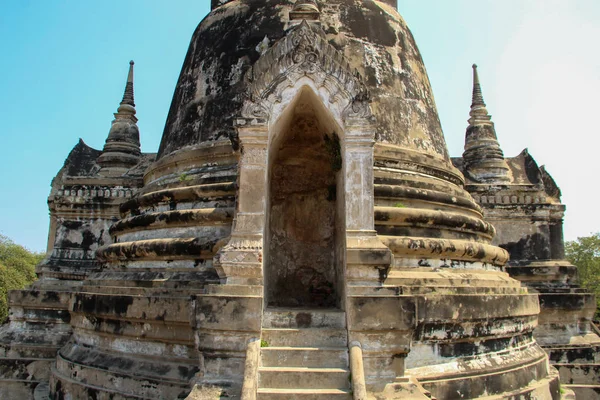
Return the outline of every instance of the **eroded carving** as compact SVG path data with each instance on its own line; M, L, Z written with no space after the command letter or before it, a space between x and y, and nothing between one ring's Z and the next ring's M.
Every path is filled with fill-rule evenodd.
M370 96L363 82L359 72L351 67L344 54L329 44L323 36L311 28L305 20L283 38L274 44L255 64L247 73L246 80L249 84L247 91L247 99L243 107L242 116L248 119L260 118L267 119L274 105L282 101L282 93L286 89L294 86L300 78L307 76L314 82L316 87L325 89L328 94L328 103L347 102L342 108L346 110L343 115L354 118L371 118L371 111L369 105Z

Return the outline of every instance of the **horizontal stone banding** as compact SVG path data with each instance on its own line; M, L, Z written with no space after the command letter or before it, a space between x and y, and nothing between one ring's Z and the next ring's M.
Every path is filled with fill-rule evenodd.
M116 371L98 368L74 362L66 358L59 352L56 363L56 369L52 372L59 377L61 381L66 380L72 384L80 385L86 388L92 388L96 391L114 393L123 396L122 398L137 398L141 399L152 398L175 398L189 391L188 382L181 380L170 379L160 376L150 377L139 374L133 373L128 374L122 371ZM144 387L139 383L140 379L146 382L146 386L155 386L157 389L152 390ZM73 376L72 371L78 371L75 379L67 378L69 376ZM157 397L150 395L149 390L153 392ZM157 360L157 368L161 362ZM166 397L160 395L165 393ZM119 382L118 386L115 382ZM127 388L125 391L123 387Z
M95 348L97 352L103 353L120 355L126 358L130 358L124 353L128 353L131 358L147 360L152 360L158 358L162 361L173 362L195 363L197 353L194 347L193 331L190 326L188 331L190 336L190 341L173 341L139 337L123 337L116 335L90 331L75 327L72 338L75 344L84 348ZM123 353L124 348L128 348L127 352ZM63 347L63 351L67 348Z
M189 320L189 301L187 296L182 299L182 297L158 297L123 295L116 295L93 293L75 293L73 301L72 312L100 316L105 315L114 319L134 319L160 321L174 323L188 324Z
M89 393L105 392L113 396L117 395L128 400L133 399L146 399L146 396L138 396L131 394L125 394L126 398L122 396L125 395L119 391L109 389L74 379L70 377L71 372L67 370L64 373L54 366L51 367L52 373L59 385L55 383L56 388L69 393L76 397L82 398L89 397ZM53 390L52 386L50 390Z
M403 257L422 258L431 258L455 260L487 262L496 265L503 265L507 262L509 255L507 251L498 247L491 245L469 241L459 240L426 238L406 237L379 236L382 242L396 255Z
M470 209L480 213L479 207L469 198L428 189L422 189L410 187L386 184L379 184L375 183L374 188L375 198L405 199L416 200L421 200L431 202L451 205Z
M348 290L349 295L364 295L373 296L394 294L395 295L434 295L436 294L445 295L449 293L470 295L477 294L521 294L526 293L527 289L519 287L512 287L498 286L490 287L452 286L421 286L399 285L388 285L387 281L385 286L351 286Z
M116 296L125 295L143 296L162 297L172 295L175 285L168 287L149 287L151 288L141 287L115 286L102 286L102 293L109 295L118 295ZM177 295L182 296L192 296L203 290L204 289L197 286L191 286L183 289L177 285L176 287ZM91 292L98 291L100 286L81 286L81 292Z
M234 208L208 208L206 209L194 209L188 210L170 211L159 213L150 213L123 219L114 224L110 229L111 235L118 233L135 231L143 229L153 229L191 225L197 226L202 225L220 224L232 221L234 212Z
M434 210L396 207L387 207L375 206L375 225L382 225L405 226L446 229L478 234L482 235L491 240L495 232L494 227L481 219L470 217L460 214Z
M396 171L388 169L378 168L374 168L374 185L386 185L410 188L417 190L427 190L436 193L440 193L452 196L459 196L465 198L468 194L463 188L439 179L414 173L403 171Z
M70 342L62 349L61 354L62 358L67 361L87 367L87 360L92 356L98 363L91 368L108 369L128 375L143 375L151 378L159 378L163 376L168 380L178 382L181 380L190 379L197 370L195 359L186 359L168 360L161 358L139 356L123 364L123 359L120 354L108 352L104 350L89 349ZM168 368L171 376L166 376L165 370ZM163 364L164 368L161 369L157 364ZM127 367L133 371L126 371ZM177 368L180 364L181 369Z
M378 168L388 168L398 170L412 171L437 178L446 181L459 187L463 185L462 178L457 175L451 174L447 170L427 165L420 164L402 160L391 160L393 159L384 160L376 157L374 165Z
M70 295L70 293L66 291L34 290L12 290L9 295L11 306L15 306L32 307L38 309L58 309L62 310L67 308Z
M416 237L439 238L450 238L453 240L458 240L489 243L488 236L484 236L479 233L464 231L460 231L452 229L443 229L436 226L411 226L407 225L403 226L391 225L383 225L377 224L375 227L377 234L382 236L401 237Z
M208 164L199 165L195 160L191 160L178 166L170 171L165 171L164 175L155 178L152 182L148 182L138 194L141 195L161 190L171 189L179 187L197 186L201 185L221 183L234 182L237 180L237 163L232 164L218 165L214 162L205 159Z
M230 182L219 183L162 190L145 194L128 201L121 205L120 210L123 215L129 212L135 213L141 207L156 205L161 203L178 202L189 200L194 200L206 198L217 197L234 196L236 192L237 184Z
M466 319L459 322L454 321L450 322L429 322L419 324L415 336L419 338L419 341L430 343L434 343L454 346L459 342L462 346L467 342L487 340L508 340L517 336L530 335L537 326L537 315L514 317L500 317L492 321L485 319L478 320ZM458 332L455 336L450 334L454 329Z
M483 397L496 399L491 395L498 395L497 399L504 398L522 398L518 396L504 397L506 387L511 387L523 388L512 393L522 391L527 393L532 382L539 381L548 376L548 372L546 355L538 348L540 352L531 357L535 352L535 347L524 350L530 358L531 362L524 364L523 355L511 354L516 361L504 367L487 367L478 371L466 367L466 372L453 375L445 374L438 377L426 377L418 380L426 389L431 390L439 398L451 398L451 394L460 393L467 398L476 398ZM493 391L489 388L501 388Z
M409 268L393 269L388 273L388 279L392 278L394 282L388 284L396 286L446 287L484 287L488 288L493 287L508 287L521 288L521 282L511 278L505 273L495 270L491 271L483 270L472 270L445 268L433 271L430 267Z
M189 160L199 160L208 159L212 160L226 158L236 154L230 139L222 139L211 142L205 142L184 148L164 156L155 161L150 167L145 174L144 179L146 183L152 182L157 177L164 175L164 171L176 168L183 163L189 162Z
M392 166L395 168L404 169L431 175L455 184L461 187L464 185L464 178L456 168L447 160L440 157L414 151L414 150L398 146L381 143L377 143L374 148L375 162L375 166Z
M422 377L419 381L423 384L439 380L448 381L467 379L480 379L484 376L496 375L513 370L521 370L540 363L547 363L547 355L535 341L531 341L518 346L514 347L498 352L486 353L497 358L502 358L502 362L495 366L487 365L483 366L480 356L466 358L465 363L474 363L474 367L468 368L466 364L462 371L452 368L452 373L437 371L431 369L429 373ZM429 367L421 367L413 369L420 371ZM529 362L523 363L527 358Z
M99 317L90 318L82 314L74 314L72 320L72 326L82 332L87 330L90 334L111 337L120 340L159 341L165 343L174 343L178 344L185 343L191 345L194 340L190 329L187 329L190 324L169 322L167 325L163 321L149 320L141 320L119 319Z
M43 359L24 359L4 358L0 358L0 382L11 381L24 381L31 380L31 375L28 371L28 367L29 363L37 361L41 361L48 364L47 367L49 367L51 363L51 360ZM6 397L2 397L3 399Z
M36 324L43 326L50 323L59 324L63 323L68 324L70 320L70 314L67 309L54 309L32 308L24 308L22 309L17 306L12 308L11 322L21 322L26 321L30 326L34 326Z
M145 175L146 183L142 193L146 193L150 190L160 189L166 180L176 181L183 183L190 181L194 181L206 183L215 183L226 180L232 181L236 179L237 167L237 157L232 154L230 156L224 157L206 157L202 159L196 158L189 158L170 164L159 170L154 168ZM222 174L225 172L231 172L228 174Z
M167 267L160 271L149 271L145 270L141 271L104 271L92 277L79 291L83 292L85 287L93 288L93 293L98 293L102 287L107 287L111 288L120 287L124 289L138 288L151 289L163 289L167 290L178 289L196 288L196 290L208 283L218 283L219 280L215 270L211 268L197 267L186 270L173 270Z
M540 305L545 309L562 310L581 310L586 308L591 309L596 309L595 295L590 293L540 293L539 296Z
M419 368L454 361L458 358L467 360L496 353L510 352L516 348L521 348L530 346L535 343L533 338L532 332L528 331L517 335L493 336L478 338L480 337L474 337L461 340L453 339L449 339L445 341L426 341L416 340L413 344L413 349L417 355L411 355L412 359L408 360L410 368ZM418 355L419 353L423 354L428 352L430 357L434 354L435 360L421 358Z
M118 243L107 246L98 250L97 255L100 260L109 262L112 261L126 261L131 260L154 259L172 260L181 259L211 259L216 253L223 239L220 238L203 242L196 238L186 238L184 239L176 238L174 239L156 239L131 242Z
M533 294L507 295L453 295L449 294L443 295L417 296L418 302L418 319L425 323L438 323L444 321L457 321L480 320L482 311L484 309L486 318L512 318L522 316L536 316L539 312L539 305L536 293Z

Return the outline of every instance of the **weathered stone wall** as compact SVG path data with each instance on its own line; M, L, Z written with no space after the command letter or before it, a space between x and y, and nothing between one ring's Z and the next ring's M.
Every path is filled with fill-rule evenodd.
M561 192L552 178L543 167L539 167L526 149L516 157L504 159L489 116L483 102L479 80L475 69L474 100L471 113L472 118L466 135L465 152L462 159L453 159L454 164L466 174L466 188L481 207L486 220L494 225L498 233L492 242L510 252L510 261L504 269L514 278L522 282L538 294L541 311L534 337L549 355L551 362L558 370L563 384L581 398L599 398L597 351L600 340L591 322L596 308L594 296L578 286L577 277L577 268L564 259L563 220L565 209L560 200ZM473 135L474 125L488 127L488 136Z
M98 248L112 242L109 228L118 218L120 205L132 197L142 185L141 173L153 155L145 155L136 169L131 170L129 175L108 178L98 173L101 169L96 161L102 152L91 148L80 141L69 154L64 165L52 182L52 188L48 201L51 221L47 256L37 267L38 280L30 288L10 293L10 322L0 329L0 398L18 397L24 399L33 399L34 394L47 392L51 369L58 351L71 337L73 320L69 305L72 295L90 273L99 269L95 253Z
M210 141L229 136L236 143L237 134L233 127L234 119L241 114L245 91L252 80L264 78L266 72L258 71L249 81L243 76L260 56L287 32L298 21L290 21L289 13L295 2L282 0L268 2L267 8L264 0L236 0L227 3L213 10L198 27L192 39L173 99L159 151L159 158L179 148L203 141ZM396 144L447 159L447 151L425 67L413 37L405 23L393 7L379 1L347 0L319 1L320 21L318 29L326 41L346 57L364 78L365 86L371 93L373 114L377 118L376 135L378 141Z
M370 289L379 296L395 294L410 302L402 306L402 310L414 308L414 322L406 328L409 333L409 343L403 351L398 347L394 349L398 356L403 353L403 373L415 378L438 398L457 398L458 394L471 398L502 391L504 387L519 387L518 391L523 395L541 390L538 396L556 398L559 392L556 377L546 366L546 356L532 338L539 310L537 295L526 292L516 280L511 279L500 267L508 260L508 253L490 244L495 232L491 224L482 220L481 210L462 187L462 176L450 168L444 168L427 156L386 145L375 145L375 226L382 240L395 254L389 269L381 271L382 287ZM352 292L365 295L364 281L352 279ZM529 383L542 377L545 383L539 387ZM528 366L516 365L528 358Z
M120 220L111 227L109 232L113 240L97 251L104 268L89 275L72 298L70 309L73 340L59 351L57 366L51 382L51 392L78 397L98 396L104 391L120 393L124 396L140 396L148 398L175 398L183 396L189 391L190 381L201 368L190 317L193 312L192 295L201 294L206 284L220 282L212 262L214 256L231 230L236 162L230 143L202 145L165 157L146 171L144 188L134 197L124 202L120 208ZM220 364L220 358L207 355L203 362L208 365ZM72 378L72 370L78 370L77 378ZM98 374L97 367L106 371Z

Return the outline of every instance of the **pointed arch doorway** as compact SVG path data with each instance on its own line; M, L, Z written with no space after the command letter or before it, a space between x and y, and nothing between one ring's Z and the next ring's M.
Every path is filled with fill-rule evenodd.
M215 257L214 264L220 279L233 287L248 285L254 290L259 287L264 288L262 306L274 305L304 307L328 307L333 304L345 310L346 287L370 282L373 265L390 265L392 253L378 240L374 225L373 148L375 141L375 126L369 103L370 96L359 72L353 69L344 54L328 43L326 38L303 21L267 50L246 74L247 94L240 115L235 121L240 146L238 195L231 238ZM284 234L288 231L298 235L293 240L300 243L305 234L322 256L300 260L286 243L290 237ZM303 180L315 186L313 193L297 199L311 202L315 208L303 208L294 214L286 204L286 199L297 195L292 186L300 187ZM308 127L307 143L315 146L312 156L299 152L304 142L297 137L303 123ZM322 161L326 154L331 159L339 158L343 168L331 176ZM311 165L310 169L287 173L283 165ZM280 174L289 184L289 189L280 188L277 179ZM322 198L326 187L329 201ZM295 230L279 229L291 225ZM334 133L339 136L339 148ZM332 197L335 184L335 201ZM318 176L314 183L310 179Z
M272 128L268 159L267 210L265 232L265 286L267 305L277 307L326 308L339 306L342 285L344 244L344 226L342 156L339 135L340 129L312 89L305 86L301 88L296 96L279 118Z

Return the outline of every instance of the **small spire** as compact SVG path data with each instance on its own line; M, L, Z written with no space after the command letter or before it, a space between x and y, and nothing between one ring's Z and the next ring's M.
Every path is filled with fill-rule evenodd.
M473 64L473 89L471 109L470 114L471 118L469 121L470 124L489 122L491 121L491 117L488 112L486 106L483 96L482 91L481 85L478 73L478 66L475 64Z
M130 64L128 76L125 90L123 98L120 105L127 104L135 107L134 98L134 89L133 85L134 77L134 62L133 60L128 64Z
M139 138L139 129L137 125L136 111L134 100L134 90L133 83L134 77L133 70L134 62L130 61L129 71L125 90L123 98L114 116L109 134L104 146L103 152L97 160L97 162L102 168L100 172L107 175L116 174L121 174L139 161L141 153Z
M486 107L483 96L480 82L477 68L478 68L477 64L473 64L472 69L473 67L473 90L472 103L472 107L476 105Z
M481 85L478 73L477 65L473 63L473 86L472 103L470 113L469 125L465 137L465 150L463 154L465 176L478 183L505 183L509 181L509 169L498 141L494 125L486 107L482 93Z

